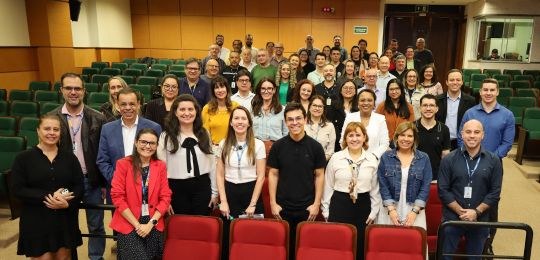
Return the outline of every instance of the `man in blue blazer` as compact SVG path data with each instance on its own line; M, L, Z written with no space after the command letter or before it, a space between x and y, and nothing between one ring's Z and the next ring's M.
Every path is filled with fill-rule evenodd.
M111 204L110 195L110 186L117 160L132 154L133 150L136 133L141 129L146 128L153 128L159 136L162 130L159 124L139 116L141 105L141 94L130 88L124 88L118 94L118 105L120 109L121 118L103 125L101 132L97 160L97 164L100 171L107 181L108 187L107 202Z

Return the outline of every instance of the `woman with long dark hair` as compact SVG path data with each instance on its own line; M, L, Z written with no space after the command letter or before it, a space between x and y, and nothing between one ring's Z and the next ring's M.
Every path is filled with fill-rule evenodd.
M310 80L306 79L305 79L298 82L296 87L293 90L292 97L290 101L300 103L307 112L309 104L311 98L315 95L315 86Z
M195 215L208 215L211 208L217 204L217 190L215 180L215 159L211 149L209 132L202 126L201 109L195 98L189 94L182 94L173 101L170 111L165 120L165 131L160 135L157 153L158 158L166 162L167 168L169 185L172 191L171 208L171 213Z
M356 66L354 61L349 59L345 61L344 62L344 69L341 76L337 78L336 82L337 86L341 86L344 82L348 80L352 80L356 86L358 88L362 88L363 84L362 78L365 73L365 70L361 71L363 72L359 77L359 75L356 70Z
M163 232L165 228L163 217L169 209L171 198L171 192L167 180L167 169L165 163L157 159L156 152L158 141L158 135L153 129L145 128L136 133L133 154L117 161L117 166L111 184L111 198L116 208L110 225L118 234L118 259L160 259L163 252Z
M410 69L406 71L405 70L402 81L405 87L405 95L406 101L412 105L414 112L415 116L415 120L421 118L420 109L420 100L423 95L426 94L425 90L423 86L419 84L418 73L415 69Z
M387 128L388 128L389 140L392 140L395 130L400 123L408 121L410 122L414 121L414 111L412 105L407 102L405 96L405 92L403 84L397 79L392 79L387 83L386 94L386 100L377 107L376 112L385 116Z
M341 150L341 146L339 142L339 138L337 136L341 134L345 118L347 114L359 111L358 110L358 104L357 91L358 87L353 80L345 80L339 87L337 99L332 104L328 109L326 115L328 119L333 125L335 129L336 136L336 141L334 147L336 152Z
M219 75L211 80L211 99L203 108L201 114L204 128L210 132L211 140L214 149L218 147L219 142L226 136L228 119L233 109L239 105L235 102L231 100L231 91L226 79L223 76Z
M253 117L253 128L255 135L255 137L263 141L275 141L288 134L288 130L285 124L283 112L283 107L279 101L277 90L277 87L273 80L264 77L259 83L256 89L256 94L252 101L252 109L251 113Z
M351 59L354 63L354 70L356 75L360 75L361 76L365 74L365 70L367 69L368 65L367 61L362 58L361 53L359 46L355 45L351 47L350 56L350 61Z
M300 61L300 63L299 67L303 70L303 74L307 76L310 72L314 71L316 68L314 64L310 62L309 57L308 51L304 49L298 53Z
M444 90L441 84L437 79L437 76L435 66L432 64L428 64L421 69L419 76L419 81L421 86L424 87L426 95L427 94L431 94L435 96L442 94L443 94Z
M324 104L325 100L321 95L316 95L311 98L308 109L307 114L307 121L304 127L306 134L314 139L319 142L322 146L325 152L327 162L335 151L335 142L336 136L335 129L332 123L327 120L325 110L325 106Z
M179 93L179 80L177 76L172 74L167 74L162 78L160 86L162 98L159 98L151 100L147 103L144 117L159 124L163 129L165 126L164 119L170 110L172 104Z

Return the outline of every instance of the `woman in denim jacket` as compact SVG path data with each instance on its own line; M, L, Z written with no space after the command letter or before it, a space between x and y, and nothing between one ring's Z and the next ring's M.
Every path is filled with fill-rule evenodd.
M432 171L428 155L425 153L416 149L418 138L418 131L413 122L404 122L398 125L394 135L394 141L397 148L387 151L382 155L378 169L378 176L381 196L383 201L383 208L381 208L379 215L378 223L408 226L417 226L426 228L426 218L424 208L427 202L432 175Z

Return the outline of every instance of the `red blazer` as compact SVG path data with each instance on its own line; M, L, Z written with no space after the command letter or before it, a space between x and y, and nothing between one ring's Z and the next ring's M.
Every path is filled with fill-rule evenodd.
M112 201L116 208L111 222L109 226L120 233L127 234L135 229L121 214L125 209L129 208L135 217L139 219L141 215L142 197L142 178L139 176L135 182L131 162L131 158L128 156L117 161L116 169L113 176L111 184L111 195ZM157 209L162 215L155 228L160 231L164 231L164 222L163 217L169 208L172 193L168 185L166 165L163 161L153 159L150 163L150 175L148 191L149 194L148 199L150 218L151 218Z

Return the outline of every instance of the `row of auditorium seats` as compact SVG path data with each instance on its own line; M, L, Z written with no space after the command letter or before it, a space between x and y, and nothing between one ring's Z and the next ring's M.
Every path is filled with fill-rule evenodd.
M220 259L220 251L225 247L229 247L229 259L285 260L294 254L297 260L311 259L331 259L350 260L355 259L357 234L355 226L339 223L311 222L303 222L298 225L296 232L296 249L288 248L289 228L287 222L273 219L236 219L231 222L229 245L222 245L222 222L220 218L197 216L175 215L170 218L167 227L163 258L165 260L171 259L200 260ZM424 229L416 227L405 227L382 225L369 225L366 231L365 260L388 259L425 259L426 234Z

